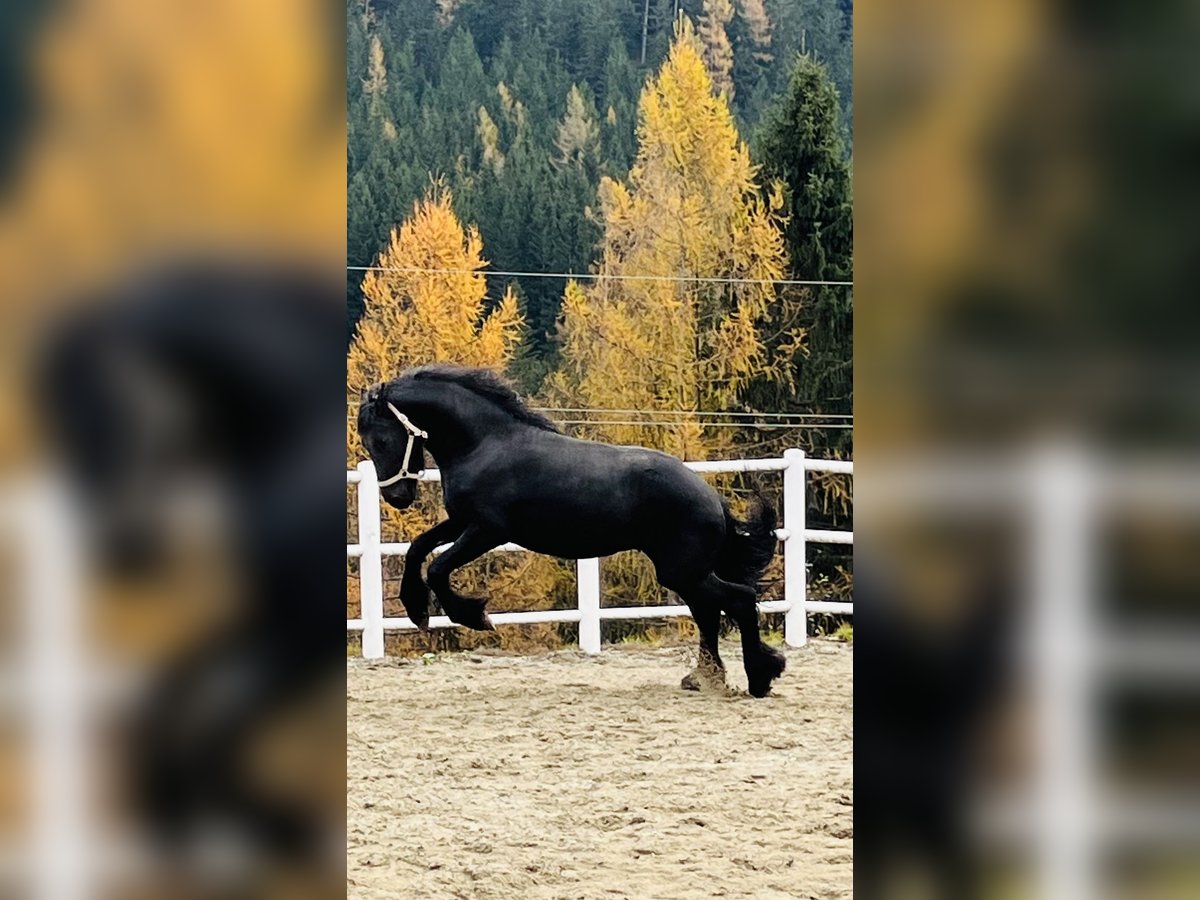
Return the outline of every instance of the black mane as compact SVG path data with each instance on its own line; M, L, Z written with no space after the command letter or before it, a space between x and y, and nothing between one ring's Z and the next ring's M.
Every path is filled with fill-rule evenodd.
M471 368L447 364L431 364L406 372L401 378L408 378L441 381L458 385L472 392L503 410L515 420L539 429L561 434L560 429L547 418L529 408L507 381L494 371L486 368Z

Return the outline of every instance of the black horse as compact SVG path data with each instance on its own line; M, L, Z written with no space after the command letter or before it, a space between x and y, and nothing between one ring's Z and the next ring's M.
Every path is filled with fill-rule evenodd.
M751 695L762 698L785 668L784 656L760 641L755 585L775 552L774 512L763 502L746 523L735 518L719 494L678 460L661 452L635 447L618 447L566 437L551 422L529 409L506 383L489 370L435 365L415 369L367 391L357 415L360 435L379 472L382 497L392 506L403 509L415 500L415 478L426 448L438 463L448 518L413 540L399 594L411 620L423 630L428 625L430 587L451 621L482 631L493 628L481 600L459 596L450 585L450 573L503 543L513 541L532 551L569 559L600 557L625 550L641 550L653 561L660 584L678 593L688 605L701 633L700 667L684 681L684 687L698 688L697 676L724 683L724 667L718 652L720 613L725 612L739 627ZM428 588L421 574L422 564L437 546L453 543L428 566Z

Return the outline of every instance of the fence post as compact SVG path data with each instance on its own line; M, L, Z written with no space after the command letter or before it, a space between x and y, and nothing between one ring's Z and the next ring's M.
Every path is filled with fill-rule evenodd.
M1046 445L1031 459L1028 504L1029 559L1031 598L1026 637L1036 691L1033 705L1035 781L1038 799L1034 833L1038 838L1041 896L1074 899L1099 895L1097 809L1097 730L1094 655L1098 640L1093 601L1099 589L1092 574L1097 558L1096 509L1097 474L1091 458L1077 445Z
M25 672L14 666L4 672L28 676L27 695L18 689L14 702L18 710L24 700L33 753L30 759L31 838L29 859L32 895L77 900L91 895L96 834L85 812L88 794L96 779L87 750L89 721L94 713L94 687L88 680L91 663L85 629L87 602L82 539L69 490L58 479L42 477L29 484L27 496L13 490L13 538L26 541L23 578L16 588L25 604ZM20 615L9 621L20 626Z
M362 658L367 659L380 659L384 657L383 609L383 575L382 570L380 504L376 470L371 460L364 460L356 466L360 477L357 488L358 512L358 542L361 548L359 580L362 628Z
M580 648L585 654L593 655L601 653L601 633L599 613L600 607L600 562L598 558L579 559L577 563L578 607L580 612L579 633Z
M789 535L784 544L784 586L785 600L791 605L785 614L784 639L786 644L795 647L803 646L807 640L806 583L806 551L805 540L806 518L806 486L805 455L803 450L792 448L784 451L783 458L786 465L783 478L783 526Z

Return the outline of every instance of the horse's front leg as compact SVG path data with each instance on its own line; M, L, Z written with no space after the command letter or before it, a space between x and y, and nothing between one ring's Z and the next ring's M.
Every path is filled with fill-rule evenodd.
M496 536L477 525L469 525L454 544L430 564L428 572L429 585L437 596L444 611L453 622L478 630L495 630L484 609L485 600L464 597L454 592L450 585L449 574L504 542Z
M447 518L413 540L406 555L405 566L400 587L400 599L411 621L422 631L427 630L429 615L429 591L422 576L422 567L429 554L437 547L458 539L464 527Z

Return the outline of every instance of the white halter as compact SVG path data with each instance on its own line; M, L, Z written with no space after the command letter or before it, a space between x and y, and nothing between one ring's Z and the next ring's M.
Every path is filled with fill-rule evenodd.
M414 425L408 418L389 402L387 405L389 409L400 422L408 434L406 447L402 463L399 471L388 479L378 481L378 486L382 488L393 484L402 479L418 479L423 473L423 468L415 472L409 472L409 465L416 438L428 439L428 434Z

